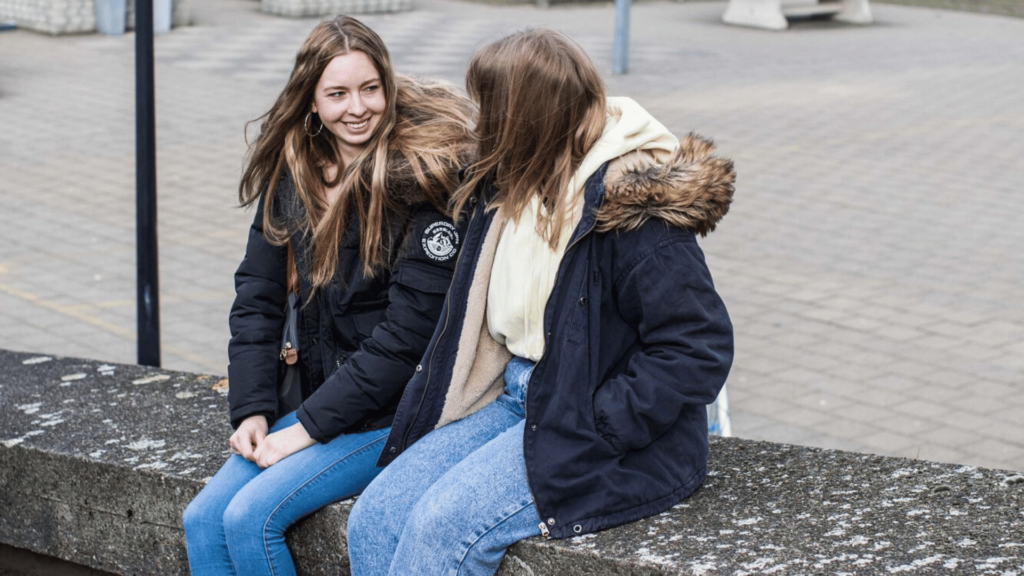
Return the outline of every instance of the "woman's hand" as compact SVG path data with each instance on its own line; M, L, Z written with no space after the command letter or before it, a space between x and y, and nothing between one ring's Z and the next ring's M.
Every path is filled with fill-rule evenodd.
M256 463L254 452L263 442L267 435L268 427L266 417L262 415L255 415L247 418L243 421L232 435L229 440L232 450L244 458Z
M270 467L286 457L312 445L316 442L310 437L301 423L297 423L269 435L255 448L252 461L262 468Z

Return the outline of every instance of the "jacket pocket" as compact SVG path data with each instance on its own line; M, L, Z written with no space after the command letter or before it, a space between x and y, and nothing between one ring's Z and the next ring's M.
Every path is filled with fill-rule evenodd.
M450 286L452 275L451 270L409 260L403 263L397 270L391 280L419 291L435 294L445 294Z

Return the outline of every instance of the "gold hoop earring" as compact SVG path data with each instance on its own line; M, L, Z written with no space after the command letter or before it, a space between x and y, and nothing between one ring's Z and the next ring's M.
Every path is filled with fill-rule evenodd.
M310 133L310 126L311 122L312 112L309 112L304 119L304 130L307 135L312 138L318 136L322 131L324 126L322 120L321 121L319 128L315 133Z

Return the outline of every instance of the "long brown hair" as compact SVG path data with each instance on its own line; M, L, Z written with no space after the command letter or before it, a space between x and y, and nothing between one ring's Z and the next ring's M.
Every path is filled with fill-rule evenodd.
M490 177L498 192L491 205L500 207L516 222L534 195L539 195L545 209L538 217L537 231L553 246L557 246L568 207L567 187L582 159L602 134L606 117L605 89L603 81L590 59L578 44L559 32L541 28L515 33L483 47L473 55L467 73L467 91L481 109L477 127L477 157L467 171L469 176L452 197L453 213L458 214L478 183Z
M263 196L265 237L277 246L287 244L291 231L273 212L277 183L287 166L307 217L296 224L310 241L310 260L305 270L315 291L329 283L337 272L340 242L346 230L352 209L358 217L363 274L374 275L390 260L383 236L387 214L401 209L388 193L389 160L399 157L409 164L425 199L443 211L450 191L455 187L454 172L466 156L466 148L473 139L470 126L475 109L468 100L443 84L422 82L396 76L386 46L378 35L355 18L341 16L323 21L313 29L298 52L291 76L273 106L263 116L259 134L250 146L239 190L240 203L247 207ZM377 129L352 163L345 165L336 139L328 130L315 131L320 121L310 114L315 87L331 59L357 50L367 55L379 74L386 105ZM339 199L330 205L322 191L341 184ZM324 170L330 166L338 167L329 181Z

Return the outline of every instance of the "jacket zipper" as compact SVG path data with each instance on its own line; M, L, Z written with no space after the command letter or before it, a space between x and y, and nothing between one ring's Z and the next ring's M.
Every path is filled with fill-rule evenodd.
M571 243L567 247L564 253L562 262L564 262L565 256L573 248L582 241L582 239L590 234L596 225L596 218L595 221L585 230ZM527 386L527 393L524 399L524 421L528 421L528 395L533 375L532 371ZM549 539L551 535L546 523L542 520L538 526L542 536ZM548 343L546 340L545 345L544 353L535 365L534 370L544 358L548 351ZM562 266L560 262L559 271L554 284L557 286L562 275ZM525 448L526 436L524 433L523 441L524 445L523 448L525 456ZM550 332L545 325L545 336ZM527 482L529 485L529 474L527 474ZM533 493L532 485L530 488L531 493ZM548 304L550 306L550 297Z

